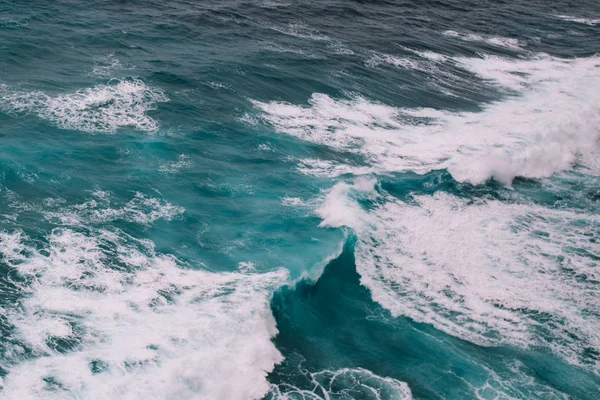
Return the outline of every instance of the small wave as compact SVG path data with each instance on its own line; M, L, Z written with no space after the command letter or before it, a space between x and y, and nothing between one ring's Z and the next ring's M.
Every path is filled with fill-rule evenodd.
M332 39L327 36L322 34L318 31L302 23L291 23L286 26L269 25L265 27L286 35L304 39L308 39L316 41L329 41Z
M313 57L313 56L309 51L297 48L284 46L273 43L269 43L264 46L265 50L278 53L291 53L295 54L308 56Z
M5 263L22 277L16 284L24 295L18 307L0 310L1 315L13 326L13 342L5 344L3 367L9 372L2 382L2 396L17 399L66 398L141 398L254 399L263 397L270 389L266 376L283 358L270 339L278 332L269 307L269 295L288 278L284 271L261 274L235 273L213 273L191 268L173 257L156 253L152 242L133 238L119 231L56 229L46 239L47 244L40 248L21 231L0 233L0 253Z
M448 30L443 33L445 36L458 38L464 41L471 42L481 42L500 47L502 47L514 50L523 50L523 44L517 39L495 36L486 36L478 34L472 33L462 33L451 30Z
M179 173L183 169L190 168L192 165L192 163L189 156L184 155L186 154L181 154L177 161L171 162L162 163L159 168L159 171L166 174L175 174Z
M11 114L29 113L34 114L43 119L47 120L61 128L89 132L115 133L119 128L132 127L140 131L154 132L158 130L159 126L158 122L147 115L148 111L155 109L157 103L169 101L168 97L159 89L149 87L139 79L120 79L112 81L106 85L99 85L67 94L54 97L40 91L26 92L15 91L5 86L0 88L0 109Z
M98 58L94 63L92 71L92 75L99 77L106 78L112 77L115 72L122 70L132 70L136 67L129 65L124 66L120 61L115 55L111 53L107 56Z
M427 65L419 62L419 61L404 57L396 57L391 55L385 54L376 54L368 59L365 63L367 67L372 68L377 68L382 65L391 65L395 67L410 70L415 70L426 71L430 70Z
M341 55L355 55L354 51L349 48L340 42L338 41L332 41L328 46L328 48L332 50L334 54Z
M290 207L295 207L293 208L300 207L308 207L309 205L306 201L302 199L297 197L292 197L286 196L280 199L283 206Z
M600 23L600 19L585 18L581 18L567 15L556 15L555 17L566 21L589 25L592 26L599 25Z

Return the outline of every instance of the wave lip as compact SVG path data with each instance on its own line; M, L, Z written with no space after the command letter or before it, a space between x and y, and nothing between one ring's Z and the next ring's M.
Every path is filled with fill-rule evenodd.
M76 398L112 399L119 398L254 399L263 397L270 389L265 377L283 358L270 339L278 332L269 305L270 294L288 278L284 270L261 274L235 273L215 273L192 269L173 257L156 253L152 242L133 238L119 231L56 229L47 237L47 244L40 249L21 231L0 233L0 253L5 263L17 271L24 281L17 284L23 295L19 308L0 309L1 313L14 328L15 343L6 350L3 366L9 371L2 384L2 394L8 398L23 399Z
M79 90L75 92L54 97L40 91L25 92L14 91L7 87L0 87L0 92L3 96L0 100L0 109L6 112L15 114L24 113L30 113L48 121L63 129L84 131L88 132L113 133L124 127L131 127L138 130L149 132L158 131L159 123L147 115L148 111L155 109L157 103L165 102L169 100L163 91L146 85L142 80L135 78L112 80L107 84Z

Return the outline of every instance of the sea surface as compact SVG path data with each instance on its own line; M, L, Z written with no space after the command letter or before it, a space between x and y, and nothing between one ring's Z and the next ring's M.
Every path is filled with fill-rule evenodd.
M186 400L511 399L600 399L600 3L596 0L322 0L120 0L0 0L0 399Z

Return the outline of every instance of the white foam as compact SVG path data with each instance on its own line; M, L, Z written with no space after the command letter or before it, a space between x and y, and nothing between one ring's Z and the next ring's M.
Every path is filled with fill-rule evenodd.
M131 127L141 131L154 132L159 128L158 122L147 115L148 111L155 109L157 103L168 101L168 97L161 90L147 86L144 82L138 79L111 80L107 85L99 85L63 95L53 96L38 91L28 92L17 91L5 86L0 87L0 110L11 113L31 113L49 121L61 128L89 132L113 133L124 127Z
M94 64L92 71L92 75L104 78L108 78L112 77L115 72L123 70L132 70L136 68L131 65L122 65L119 59L114 55L116 54L111 53L106 56L97 58Z
M556 15L557 18L567 21L574 22L582 24L591 25L589 26L599 25L600 23L600 19L575 17L574 16L564 15Z
M462 33L451 30L449 30L442 33L446 36L459 38L464 41L471 42L473 41L478 42L482 42L500 47L516 50L522 50L522 43L518 39L496 36L484 35L473 33Z
M334 54L343 55L355 55L354 51L349 48L339 41L332 41L328 46L333 52Z
M383 64L387 64L400 68L410 70L423 70L427 71L427 67L413 59L405 57L398 57L387 54L375 54L366 61L366 66L372 68L376 68Z
M354 173L369 173L373 171L410 171L425 173L435 169L448 169L457 180L479 184L493 177L509 186L516 176L532 178L548 177L557 172L570 169L576 165L594 174L600 173L595 162L600 145L600 92L595 89L600 79L599 57L569 60L543 56L527 60L518 60L490 56L481 58L454 58L453 62L492 83L520 95L509 95L505 100L489 104L480 112L451 112L429 109L395 108L359 97L348 99L334 99L327 95L315 93L305 106L279 102L252 102L262 113L261 118L280 131L310 142L327 146L340 151L361 154L370 167L357 169L350 166L319 165L313 173L321 176L323 172L348 169ZM303 162L300 171L311 173L310 164Z
M345 368L337 370L327 370L311 373L307 373L313 386L311 390L297 388L291 385L283 384L272 387L270 394L272 399L284 400L293 399L316 400L345 400L362 399L385 400L409 400L413 398L409 386L405 383L389 377L381 377L368 370L360 368Z
M404 315L480 345L510 344L523 347L538 346L548 348L573 364L587 365L600 374L600 362L592 356L585 356L589 349L600 349L600 298L597 294L600 252L597 245L600 220L597 216L565 210L555 210L529 204L507 204L494 200L466 200L439 192L432 196L414 196L414 203L404 203L384 194L379 196L376 207L369 211L360 206L351 192L353 185L338 183L330 192L319 211L325 226L348 226L357 233L356 262L362 284L369 288L374 299L396 315Z
M351 166L346 164L331 162L331 161L316 159L308 159L307 158L299 160L298 171L304 174L319 177L327 177L332 178L347 174L360 175L368 174L379 170L373 167L361 166Z
M264 49L268 51L280 53L290 53L309 56L314 58L314 55L308 51L301 49L292 47L288 47L273 43L269 43L265 45L264 44Z
M61 206L57 210L52 207L43 211L44 218L55 223L62 225L79 226L90 223L105 223L119 220L146 225L151 224L160 219L170 221L174 219L181 218L185 210L183 207L172 205L171 203L136 192L132 199L120 207L112 207L111 202L110 193L104 192L97 192L93 198L83 203L72 206Z
M259 399L270 389L265 376L283 358L270 340L277 332L269 306L269 295L288 278L284 271L261 274L235 273L214 273L190 268L173 257L156 253L151 241L134 239L118 231L55 229L47 239L47 245L40 249L20 231L0 233L0 251L6 264L17 270L27 283L20 284L24 294L19 307L0 311L15 328L13 337L33 352L28 357L18 344L3 355L8 374L4 380L2 395L8 399L167 399ZM68 348L58 349L57 341L69 343Z
M310 205L306 201L298 197L294 197L286 196L280 199L283 206L290 207L307 207Z
M322 34L318 31L300 22L291 23L286 26L276 26L278 25L265 26L269 29L291 36L304 39L308 39L318 41L329 41L332 39L327 36Z
M175 174L179 173L182 169L186 169L192 167L192 163L189 156L184 154L180 154L177 161L162 163L159 167L159 171L168 174Z

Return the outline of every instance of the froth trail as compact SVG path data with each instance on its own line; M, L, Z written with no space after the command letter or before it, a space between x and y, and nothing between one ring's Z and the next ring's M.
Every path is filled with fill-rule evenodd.
M362 155L369 168L359 168L351 164L327 165L314 162L315 168L303 164L300 170L317 175L336 176L342 173L363 173L393 171L411 171L423 173L438 169L448 169L457 181L479 184L493 178L509 186L515 177L539 178L576 167L587 173L598 174L597 162L593 162L600 148L600 93L595 89L600 81L600 59L596 57L570 60L541 55L533 59L514 60L495 56L476 58L453 57L449 62L506 91L505 100L485 105L481 112L453 112L423 108L399 108L374 102L362 97L347 99L336 99L324 94L314 93L305 106L279 102L253 102L261 112L261 118L281 132L344 152L350 152ZM429 62L444 63L444 59L436 58Z
M1 309L2 316L12 327L12 341L5 344L2 368L9 372L2 383L2 392L6 399L141 399L254 399L263 397L270 389L265 377L283 357L270 340L277 332L269 306L270 293L288 277L284 271L261 274L227 273L218 274L191 268L173 257L156 253L152 241L135 239L117 230L56 228L41 245L19 230L0 233L0 252L3 262L18 272L20 279L14 282L21 292L20 306Z

